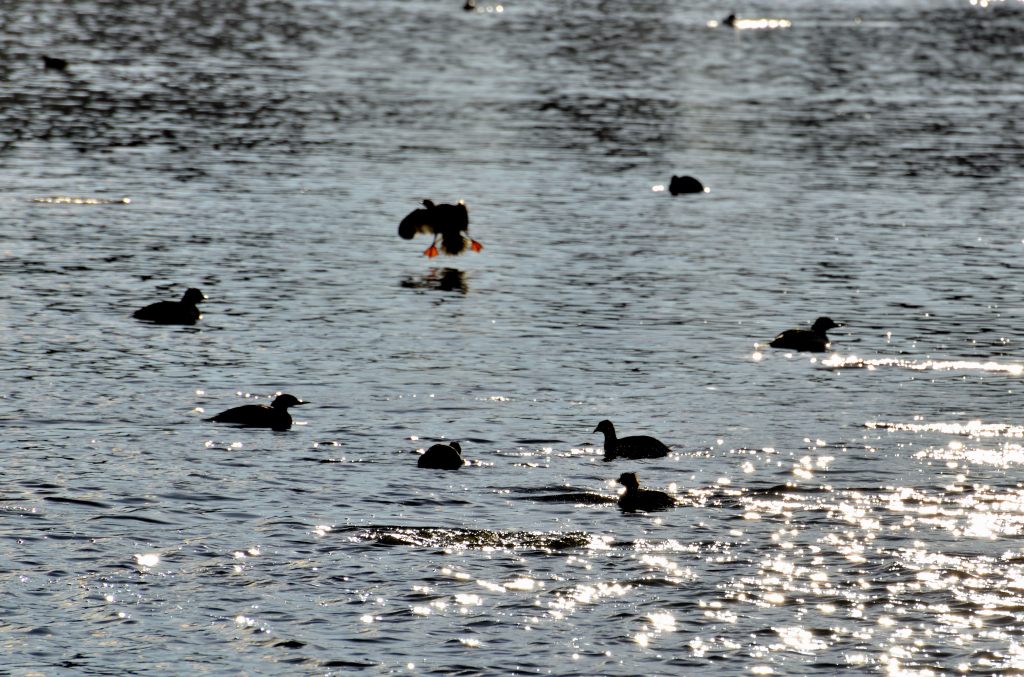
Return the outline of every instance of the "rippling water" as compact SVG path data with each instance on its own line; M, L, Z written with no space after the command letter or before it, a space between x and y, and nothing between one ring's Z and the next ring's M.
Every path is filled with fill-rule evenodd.
M480 2L476 13L439 1L138 3L42 0L6 3L0 19L0 263L4 340L0 512L0 654L12 674L319 674L382 673L709 674L1004 674L1024 669L1024 445L1020 412L1024 149L1024 3L801 0L737 8L743 18L786 19L779 29L710 27L731 10L718 3ZM399 240L396 224L423 199L466 200L483 253L427 260L425 240ZM288 433L204 424L203 416L279 390L311 401ZM610 417L624 434L654 434L674 448L666 459L604 463L595 424ZM841 321L830 355L811 357L764 348L775 333L822 315ZM210 297L195 328L136 323L131 311L194 286ZM680 506L667 512L622 514L612 501L622 471L675 495ZM456 473L416 469L416 452L439 439L459 439L471 464ZM661 189L674 173L698 176L711 192L674 198ZM67 71L43 68L42 54L68 59Z

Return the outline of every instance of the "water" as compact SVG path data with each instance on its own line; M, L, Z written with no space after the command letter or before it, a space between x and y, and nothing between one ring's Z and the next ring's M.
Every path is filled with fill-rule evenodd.
M792 28L742 31L707 26L732 10L717 3L511 2L472 14L454 2L60 3L8 3L0 20L0 163L4 340L0 520L0 650L8 674L820 674L1003 674L1024 668L1024 499L1020 410L1021 232L1024 6L1018 2L795 2L736 7L741 16L787 18ZM426 240L400 241L395 226L421 199L466 200L483 253L429 260ZM216 426L200 418L280 390L311 401L289 433ZM621 471L678 495L676 510L626 516L613 505L543 500L575 491L613 496ZM654 434L675 449L666 459L605 464L595 424L609 417L623 434ZM848 325L832 332L834 354L812 357L762 349L774 333L825 314ZM210 296L194 329L137 324L130 312L192 286ZM440 439L459 439L472 465L454 474L415 468L416 451ZM674 173L699 176L711 193L674 198L659 190ZM41 53L68 58L67 73L42 69Z

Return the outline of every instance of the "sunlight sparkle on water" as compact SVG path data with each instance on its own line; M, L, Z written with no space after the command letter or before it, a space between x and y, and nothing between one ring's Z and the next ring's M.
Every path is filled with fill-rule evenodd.
M542 583L526 577L520 577L504 584L504 588L509 590L524 591L532 591L534 588L542 585Z
M676 624L674 616L668 612L658 612L647 615L654 632L671 632L676 630Z
M138 566L145 568L149 568L156 567L160 562L159 554L155 553L149 553L145 554L135 554L134 557Z
M893 367L917 371L978 371L996 373L1004 373L1016 376L1024 374L1024 364L1018 363L1001 363L993 361L951 360L918 360L895 358L864 359L856 356L843 357L837 354L833 354L821 361L821 365L832 369L853 368L864 368L869 370L881 367Z
M773 628L782 641L782 645L774 645L771 649L780 650L788 650L795 651L802 654L812 654L827 648L827 643L819 639L816 639L811 631L801 627L785 627L783 628Z
M999 436L1020 438L1024 436L1024 426L1017 426L1001 423L984 423L979 420L972 420L965 423L951 422L917 423L911 423L880 421L868 421L864 424L867 429L882 429L915 432L934 432L978 438ZM919 420L924 417L914 417Z
M467 573L454 571L452 568L445 567L440 570L441 575L449 576L458 580L470 580L472 577Z
M792 22L786 19L768 18L755 18L745 19L737 18L731 27L736 30L759 30L782 29L792 27ZM715 28L727 25L717 20L711 20L706 23L709 28ZM973 0L976 1L987 2L987 0Z

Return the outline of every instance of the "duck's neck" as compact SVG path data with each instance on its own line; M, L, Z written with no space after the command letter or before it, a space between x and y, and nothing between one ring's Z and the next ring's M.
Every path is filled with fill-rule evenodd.
M604 445L604 454L605 460L613 460L617 455L617 439L614 431L604 431L605 440Z

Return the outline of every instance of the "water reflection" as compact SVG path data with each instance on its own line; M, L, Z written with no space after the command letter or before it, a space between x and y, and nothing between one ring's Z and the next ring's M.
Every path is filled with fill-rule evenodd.
M1003 363L992 361L962 360L947 360L892 358L881 358L867 359L854 356L843 357L838 355L833 355L821 361L821 365L829 369L862 368L870 371L882 367L893 367L916 371L976 371L1000 373L1016 376L1024 373L1024 364L1018 363Z
M70 204L77 205L118 205L122 204L126 205L131 203L131 199L127 196L119 198L104 198L94 197L64 196L58 195L54 196L37 197L30 200L34 203L66 205Z
M760 30L790 28L793 24L790 20L782 18L742 18L738 17L734 14L730 14L720 22L714 20L708 21L708 26L714 28L720 26L732 28L738 30Z
M503 549L522 548L551 551L568 549L605 547L607 539L582 532L551 533L494 531L483 529L395 526L370 526L345 529L338 531L352 533L351 540L375 543L383 545L410 546L425 548L444 548Z
M401 286L405 288L420 289L430 289L442 291L452 291L465 294L469 291L465 273L460 270L446 267L444 268L433 268L423 275L411 276L401 281Z

